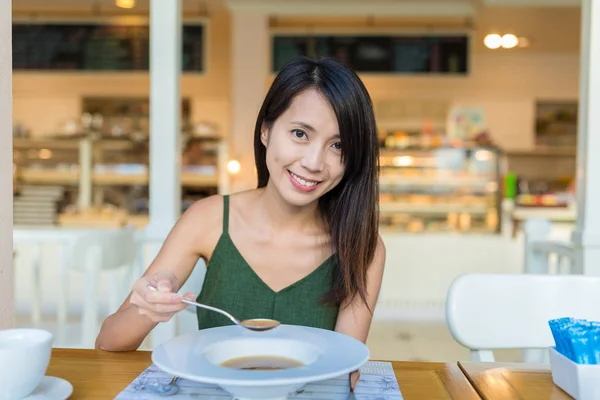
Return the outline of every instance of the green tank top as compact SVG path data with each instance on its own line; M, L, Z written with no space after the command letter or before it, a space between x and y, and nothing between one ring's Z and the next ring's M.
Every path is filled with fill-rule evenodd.
M285 324L306 326L334 330L337 318L339 306L326 304L321 300L325 294L331 290L337 265L335 257L331 256L309 275L277 292L273 291L254 271L237 249L228 232L229 208L229 196L224 196L223 231L209 261L202 289L197 298L198 302L220 308L228 312L238 319L263 318L275 319ZM230 320L221 314L197 307L198 327L202 329L233 324Z

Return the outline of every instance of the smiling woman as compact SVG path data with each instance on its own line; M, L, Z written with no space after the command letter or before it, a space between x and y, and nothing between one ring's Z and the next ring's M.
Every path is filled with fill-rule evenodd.
M284 197L288 194L280 180L281 160L290 164L283 167L293 185L301 191L308 189L312 196L297 196L291 191L287 199L291 204L296 197L300 206L317 201L321 217L325 220L331 243L339 265L336 283L328 295L329 299L341 301L358 294L366 303L366 280L368 267L374 256L377 241L378 217L377 213L378 201L378 149L376 129L370 97L356 74L341 64L332 60L310 61L304 57L288 64L276 78L260 110L255 130L255 156L258 173L259 187L274 187ZM291 133L293 141L292 146L282 139L286 131Z
M261 174L267 174L267 181L271 180L281 193L286 193L280 185L277 172L282 172L283 183L291 182L293 186L302 193L315 192L313 197L298 195L300 204L313 201L339 184L344 172L344 165L342 161L340 138L335 114L330 104L317 89L311 88L302 92L295 97L286 111L273 123L263 122L261 126L260 135L261 145L258 150L267 149L265 163L256 162ZM293 202L292 197L288 201Z
M257 189L226 196L216 196L199 201L189 208L174 227L155 260L141 279L135 284L132 292L119 311L105 320L96 345L106 350L128 350L137 348L156 323L168 320L185 306L176 293L189 276L199 256L207 260L207 274L197 301L228 311L239 319L266 318L278 320L284 324L308 326L338 331L365 342L382 280L385 251L378 234L378 147L375 122L370 97L357 75L341 63L326 59L299 58L286 65L275 79L260 109L255 127L254 147L258 179ZM224 316L198 309L199 329L231 324ZM149 283L160 291L148 291Z

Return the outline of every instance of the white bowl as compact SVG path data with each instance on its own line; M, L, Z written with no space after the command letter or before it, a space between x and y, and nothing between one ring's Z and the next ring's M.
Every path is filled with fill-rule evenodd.
M266 332L252 332L238 326L227 326L197 331L176 337L162 344L152 352L152 362L164 372L194 381L218 385L237 399L244 400L282 400L311 382L320 381L347 374L358 369L369 360L369 350L363 343L349 336L331 331L314 328L286 325L282 325L277 328ZM281 357L294 359L304 365L292 368L277 370L243 370L224 367L221 363L236 358L253 356Z
M11 400L24 398L35 390L45 375L51 355L53 336L50 332L38 329L9 329L0 331L0 400Z

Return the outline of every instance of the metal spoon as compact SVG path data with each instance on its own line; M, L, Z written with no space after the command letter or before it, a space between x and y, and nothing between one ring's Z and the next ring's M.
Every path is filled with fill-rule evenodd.
M176 394L179 390L179 386L176 384L180 377L174 376L171 381L167 384L162 384L157 382L153 382L147 385L148 389L153 392L162 396L167 396Z
M237 319L230 314L225 311L218 308L213 307L182 298L181 301L187 304L206 309L216 312L220 313L228 318L235 324L243 327L249 330L254 331L265 331L273 329L280 325L280 322L275 320L269 319L249 319L241 321ZM151 285L147 285L147 288L154 291L157 291L157 289Z

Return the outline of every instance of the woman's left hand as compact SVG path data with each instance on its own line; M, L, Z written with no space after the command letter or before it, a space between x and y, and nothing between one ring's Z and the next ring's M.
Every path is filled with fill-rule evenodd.
M352 372L350 375L350 391L353 392L354 392L355 389L360 377L360 371L359 370Z

